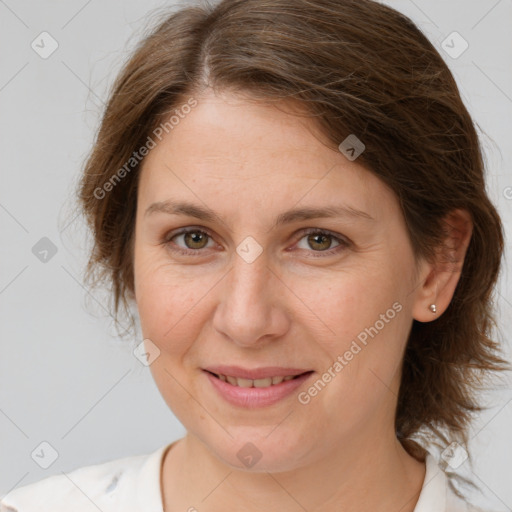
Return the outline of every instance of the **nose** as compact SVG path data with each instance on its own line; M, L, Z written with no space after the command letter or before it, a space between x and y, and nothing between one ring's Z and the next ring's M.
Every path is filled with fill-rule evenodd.
M248 263L236 254L232 267L225 278L221 281L222 285L219 301L214 314L213 325L216 330L238 345L247 347L254 346L260 346L284 335L289 328L289 315L285 308L286 287L273 270L268 267L264 252L253 263Z

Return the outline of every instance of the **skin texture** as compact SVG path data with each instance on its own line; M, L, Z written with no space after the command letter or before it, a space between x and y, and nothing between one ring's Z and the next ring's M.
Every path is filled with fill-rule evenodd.
M199 104L147 155L140 175L134 249L135 295L143 333L161 352L149 368L164 399L188 433L167 452L162 469L162 492L166 512L194 507L201 511L231 510L312 510L413 511L423 482L426 466L408 455L394 435L394 420L402 357L413 319L430 322L446 309L453 294L471 232L471 221L466 212L455 212L449 220L449 253L454 263L448 269L439 263L415 260L399 205L393 193L373 174L323 144L311 121L234 95L206 92L196 98ZM213 364L228 364L251 368L278 366L301 368L316 372L296 393L273 405L252 410L227 404L214 390L202 369ZM297 394L308 389L350 346L353 341L398 302L400 310L307 405L298 402ZM343 205L363 212L373 219L349 216L300 220L273 228L276 217L287 209ZM144 214L151 204L169 199L187 201L217 212L222 222L160 212ZM236 248L250 235L264 251L250 264L237 254ZM257 465L247 469L236 454L249 441L263 454ZM201 243L176 234L178 228L193 227L209 234ZM335 235L324 240L304 233L307 228L330 230ZM195 254L178 254L179 247ZM436 302L436 316L428 307Z

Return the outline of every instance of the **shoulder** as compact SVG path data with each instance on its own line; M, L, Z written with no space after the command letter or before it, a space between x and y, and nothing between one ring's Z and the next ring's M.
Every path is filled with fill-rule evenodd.
M456 493L453 479L453 475L444 471L432 454L427 453L426 460L426 473L419 499L413 512L494 512L490 510L478 508L467 501Z
M159 474L155 472L161 456L166 447L162 447L150 454L125 457L98 464L81 467L69 472L50 476L38 481L18 488L8 493L0 502L0 512L68 512L71 504L74 512L97 512L101 510L105 512L121 510L128 512L134 511L138 500L137 492L141 490L141 477L144 469L147 474L151 462L151 479Z
M495 512L494 510L479 508L458 496L452 489L450 485L447 485L446 496L446 512Z
M497 512L489 509L483 509L475 506L459 498L458 496L449 494L447 498L447 505L446 512Z
M479 508L458 497L454 492L448 489L447 496L447 503L446 512L496 512L492 510Z

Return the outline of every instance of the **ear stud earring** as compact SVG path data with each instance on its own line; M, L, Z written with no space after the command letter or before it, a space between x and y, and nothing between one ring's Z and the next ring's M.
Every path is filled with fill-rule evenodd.
M429 306L430 311L434 314L436 314L437 310L436 305L435 303L431 304ZM437 298L438 285L437 281L436 283L435 298Z

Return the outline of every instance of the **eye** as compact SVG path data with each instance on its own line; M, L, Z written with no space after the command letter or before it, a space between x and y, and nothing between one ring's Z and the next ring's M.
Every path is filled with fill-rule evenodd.
M168 245L172 251L187 255L194 255L194 253L198 253L202 249L207 248L208 241L211 241L211 236L206 231L196 228L191 227L182 230L176 233L172 233L164 239L164 244ZM183 245L179 245L176 241L181 240Z
M203 249L213 248L215 244L210 233L201 228L189 227L171 233L165 237L162 243L172 251L184 255L200 255ZM329 231L316 228L309 228L302 231L302 236L294 247L312 253L317 253L312 257L319 257L325 255L330 255L341 252L349 246L350 242L342 237ZM211 242L210 246L207 242Z
M296 247L307 251L312 249L315 253L321 253L323 252L329 254L337 253L349 246L349 242L340 236L325 230L314 228L310 228L302 232L303 234ZM305 241L302 247L299 246L303 240ZM333 240L336 245L333 248Z

